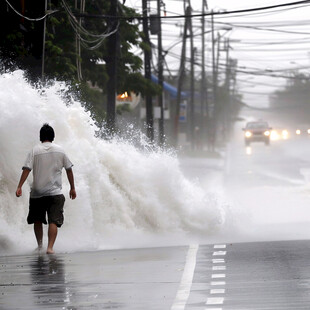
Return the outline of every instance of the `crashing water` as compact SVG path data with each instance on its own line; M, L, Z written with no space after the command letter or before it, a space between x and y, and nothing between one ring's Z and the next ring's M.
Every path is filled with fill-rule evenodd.
M170 235L170 243L180 244L186 240L179 237L191 234L205 236L214 234L223 227L225 220L225 208L216 195L207 193L201 187L184 177L177 157L162 151L139 150L132 143L118 140L107 141L96 137L97 128L89 113L76 100L67 105L60 95L64 88L64 84L56 83L50 87L38 89L32 86L24 79L22 70L0 75L0 90L1 94L0 111L0 253L11 252L26 252L35 248L35 240L31 226L26 223L31 176L24 185L22 198L15 198L15 191L27 153L39 140L39 131L43 123L48 123L55 128L55 142L63 147L74 165L73 169L76 181L77 199L73 201L68 198L69 187L64 175L63 190L66 198L65 211L65 223L61 229L55 245L57 251L73 251L142 246L150 246L157 243L163 244L164 240L157 237Z

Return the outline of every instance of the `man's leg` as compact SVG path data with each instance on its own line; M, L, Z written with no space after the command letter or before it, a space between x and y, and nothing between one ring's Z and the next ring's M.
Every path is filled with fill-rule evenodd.
M53 248L57 235L58 229L55 223L50 223L48 229L48 241L47 254L53 254L54 252Z
M43 226L41 222L36 221L34 224L34 231L38 246L39 251L42 247L43 235Z

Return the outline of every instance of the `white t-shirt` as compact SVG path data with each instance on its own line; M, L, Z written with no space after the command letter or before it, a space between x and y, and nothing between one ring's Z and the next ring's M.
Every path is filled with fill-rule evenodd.
M64 151L59 145L49 142L44 142L36 145L28 155L24 165L23 169L33 170L33 183L31 187L30 198L37 198L45 196L52 196L62 194L62 168L70 169L73 165L67 156Z

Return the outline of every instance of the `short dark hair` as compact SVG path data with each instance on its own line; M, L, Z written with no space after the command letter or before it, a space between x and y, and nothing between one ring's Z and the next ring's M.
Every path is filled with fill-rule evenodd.
M47 123L45 123L40 130L40 141L42 142L47 141L52 142L54 140L55 134L53 128Z

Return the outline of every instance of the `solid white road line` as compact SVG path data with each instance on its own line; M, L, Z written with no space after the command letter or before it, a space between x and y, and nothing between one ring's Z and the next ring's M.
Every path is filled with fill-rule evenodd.
M186 261L182 277L176 297L173 304L171 308L171 310L184 310L185 307L190 293L192 282L196 264L196 257L199 246L198 244L196 245L191 245L188 250L187 254Z

